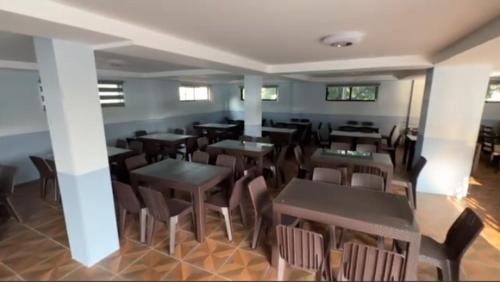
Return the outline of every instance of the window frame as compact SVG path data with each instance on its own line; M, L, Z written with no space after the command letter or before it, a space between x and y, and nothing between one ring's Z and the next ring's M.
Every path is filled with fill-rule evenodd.
M364 83L362 84L330 84L326 85L325 92L325 101L332 102L376 102L378 99L378 95L380 84L376 83ZM375 87L375 96L373 100L360 100L352 99L352 92L353 94L352 88L355 87L361 87L363 86L367 87L365 86ZM344 87L349 88L349 99L328 99L328 93L329 95L328 88L330 87Z
M276 90L276 99L263 99L262 96L262 89L261 90L261 101L270 101L275 102L279 100L279 86L277 85L263 85L262 88L271 88L275 88ZM240 86L240 100L243 101L244 101L243 92L244 86Z
M492 84L495 85L500 85L500 79L493 79L489 81L486 93L486 96L487 96L488 95L490 91L490 87ZM500 103L500 100L494 101L489 101L488 102L487 97L486 97L485 98L485 103Z
M98 80L97 86L98 90L98 96L101 107L125 107L126 104L125 99L124 86L125 82L120 80ZM108 89L99 87L100 84L115 84L120 87ZM121 92L121 95L107 96L101 95L102 92ZM105 104L107 103L102 103L103 100L111 100L113 99L120 99L124 101L122 102L111 103ZM119 90L121 91L117 91L117 89Z
M209 85L196 85L182 84L178 86L178 101L181 102L207 102L211 101L211 86ZM193 88L193 92L194 90L194 88L201 87L206 87L207 89L207 99L199 99L181 100L180 93L180 88L183 87Z

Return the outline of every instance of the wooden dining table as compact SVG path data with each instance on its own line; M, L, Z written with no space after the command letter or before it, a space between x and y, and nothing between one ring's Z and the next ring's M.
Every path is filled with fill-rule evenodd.
M138 137L138 139L144 142L154 142L170 147L177 147L180 145L185 143L187 139L195 137L196 136L180 134L166 133L156 133L154 134L150 134Z
M273 152L274 146L273 144L256 142L233 140L228 139L212 144L208 145L207 149L213 148L220 150L229 155L242 156L255 159L258 168L261 172L263 168L263 161L265 156Z
M379 133L372 133L358 132L344 131L334 130L330 132L330 137L331 141L335 142L337 138L346 138L350 139L351 143L351 149L355 151L355 146L361 142L373 142L377 147L377 151L380 151L380 147L382 138L382 135Z
M359 165L379 168L385 175L385 191L389 191L394 173L394 166L389 154L383 153L369 153L367 154L353 151L335 150L321 148L317 148L311 156L311 162L314 167L328 167L335 168L341 166L347 166L351 174L355 165Z
M231 170L225 167L189 162L181 160L169 159L168 159L131 171L130 176L132 187L137 190L138 185L154 185L155 189L163 190L166 192L171 189L189 192L193 197L193 201L196 225L196 237L199 242L204 242L206 232L205 219L206 217L204 203L204 193L223 181L231 175Z
M262 131L263 135L269 136L271 140L271 143L279 145L285 145L292 144L294 135L297 133L297 129L293 128L287 128L267 127L262 127Z
M113 146L107 146L107 151L108 159L110 163L117 162L115 163L120 163L125 159L129 157L137 154L137 152L129 149L115 147ZM54 161L54 156L52 152L51 152L41 156L41 157L47 160Z
M375 235L400 241L406 242L406 251L405 280L416 280L418 260L421 236L419 227L413 210L405 197L393 194L353 188L332 184L302 179L294 178L289 183L273 201L273 220L275 226L280 223L284 214L302 219ZM277 266L278 254L276 243L272 248L272 265Z

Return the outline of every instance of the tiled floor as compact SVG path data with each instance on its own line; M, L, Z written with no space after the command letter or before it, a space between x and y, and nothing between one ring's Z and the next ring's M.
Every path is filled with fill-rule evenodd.
M164 226L156 233L152 247L148 247L138 242L138 220L130 217L125 234L121 241L121 249L91 268L87 268L71 259L61 208L53 202L40 200L36 183L17 187L14 201L24 218L24 224L18 224L13 219L0 226L0 280L275 280L277 271L269 266L269 244L265 242L255 250L250 249L251 229L242 225L238 217L234 219L233 243L227 241L222 218L214 213L208 215L208 231L207 239L202 245L194 239L193 228L189 219L183 220L177 234L177 243L174 256L168 255L168 232ZM447 229L465 206L470 206L480 214L487 226L480 237L466 254L463 263L462 280L500 280L500 230L499 226L500 210L500 175L482 165L475 178L471 182L470 195L463 200L428 194L419 194L417 216L422 232L440 240L444 239ZM313 274L297 270L287 269L286 278L292 280L309 280L314 278ZM436 280L436 271L428 266L421 264L419 268L419 278L423 280ZM287 174L290 179L296 169L291 161L287 165Z

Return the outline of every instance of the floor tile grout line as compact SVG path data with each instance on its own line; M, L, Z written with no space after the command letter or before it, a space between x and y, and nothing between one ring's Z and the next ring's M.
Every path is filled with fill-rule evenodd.
M22 276L7 265L2 262L0 262L0 265L4 266L4 267L10 271L18 278L22 281L26 281Z
M152 249L148 248L148 249L144 254L140 256L136 259L134 260L124 268L120 271L116 273L116 276L120 276L122 273L133 265L152 251L155 249Z
M37 229L30 226L28 226L26 227L37 233L41 235L47 239L54 242L55 243L59 245L68 250L70 250L70 248L61 243L44 233L38 230Z

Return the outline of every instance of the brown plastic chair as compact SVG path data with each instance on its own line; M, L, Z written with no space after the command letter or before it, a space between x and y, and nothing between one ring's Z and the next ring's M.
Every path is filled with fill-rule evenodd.
M342 173L340 170L329 168L315 167L317 168L314 168L312 180L322 182L335 184L340 185L342 184Z
M421 172L425 166L427 161L426 158L421 156L413 167L410 173L409 181L397 179L393 179L391 183L393 185L404 187L406 194L411 205L415 210L417 205L416 196L416 191L418 178Z
M139 154L143 153L143 143L141 141L137 140L130 140L128 146L129 149L134 151Z
M131 171L145 166L149 164L148 163L144 154L140 154L140 155L133 156L126 159L125 160L125 166L128 172L130 173Z
M330 139L328 129L323 127L319 126L316 132L316 138L318 143L317 143L319 147L326 148L330 146Z
M192 159L192 156L195 151L197 148L197 139L196 137L192 137L187 139L186 138L186 142L185 146L178 149L178 153L182 154L184 159L188 161Z
M175 128L174 130L173 128L173 133L176 134L182 135L185 134L185 129L181 128Z
M138 130L137 132L136 130L134 134L135 136L136 137L144 136L148 134L147 131L143 130Z
M368 189L370 190L383 192L385 187L384 180L382 177L377 175L365 173L354 173L352 174L351 183L351 187L354 188Z
M51 181L54 188L54 192L57 200L57 180L56 171L53 170L45 160L39 157L35 156L30 156L31 161L32 161L36 168L38 172L40 177L41 191L41 198L45 199L46 197L47 192L47 188L49 181Z
M321 234L306 230L282 225L281 224L276 227L278 256L277 275L278 281L284 281L285 265L286 263L292 266L308 271L315 271L317 276L317 280L322 280L323 277L330 281L329 264L329 249L327 247Z
M367 152L376 153L377 151L377 146L374 144L357 144L356 147L356 151L361 152Z
M210 157L208 153L202 151L196 150L198 151L193 152L191 160L192 162L204 164L208 164L209 162Z
M282 183L286 183L286 178L284 168L285 161L286 155L289 147L290 146L286 145L281 147L280 151L277 158L275 162L273 162L267 159L264 160L264 168L268 169L272 172L275 184L275 188L280 188Z
M263 176L259 176L254 179L248 184L248 188L251 200L254 213L254 226L252 242L252 248L255 249L260 235L261 230L263 225L267 228L273 226L272 202L272 198L267 188L265 180ZM299 222L296 218L289 216L283 215L282 218L282 224L287 225L295 225Z
M126 140L122 139L117 139L115 145L115 147L120 148L126 149L128 146L128 144Z
M222 214L224 218L227 235L229 241L232 241L232 220L231 213L234 209L239 207L242 223L246 226L246 218L244 208L241 202L244 189L247 185L251 177L247 175L237 180L234 185L229 198L222 192L215 193L209 196L205 203L205 205L208 209L216 211Z
M237 160L235 156L234 156L222 154L218 154L217 157L215 165L229 168L231 171L231 176L229 179L231 187L235 181L236 165Z
M169 229L169 254L173 254L175 249L176 227L180 217L189 214L193 214L193 208L191 203L178 199L171 198L166 200L161 192L153 189L141 186L139 189L141 195L148 210L147 231L146 241L148 245L151 245L157 221L166 224Z
M360 173L371 174L379 176L383 178L384 180L384 182L387 178L387 173L381 170L380 168L372 166L366 165L355 165L353 169L353 173Z
M312 172L313 168L311 164L305 160L302 149L300 146L295 146L294 151L295 158L297 163L299 167L298 174L298 178L309 178Z
M348 242L344 246L340 268L337 281L403 281L405 273L405 256L402 255L395 252L389 251L374 247L356 243Z
M391 130L389 134L390 135L382 135L382 140L386 140L386 142L387 146L391 147L392 145L392 139L395 133L397 128L398 128L398 125L394 125Z
M20 223L22 223L22 219L19 213L18 213L10 199L10 197L14 192L14 181L15 175L17 171L17 168L13 166L0 165L0 201L4 204L7 209L9 214L13 217Z
M140 242L144 243L146 234L146 223L147 211L146 207L142 204L134 191L130 185L117 181L113 181L113 188L117 196L119 209L119 214L120 232L123 237L125 230L126 219L127 213L130 213L139 215L140 228L139 232L140 236Z
M350 143L342 142L332 142L330 146L330 149L333 150L351 150L351 145Z
M461 260L464 254L485 226L479 216L471 208L466 208L451 226L447 233L444 243L440 243L427 236L423 235L421 241L419 261L429 263L436 267L438 271L439 280L450 281L459 281Z
M144 141L143 144L143 150L147 159L149 163L158 162L159 158L162 153L162 149L158 143L150 141Z
M383 150L388 152L394 165L396 164L396 153L398 148L400 144L400 142L403 136L402 134L399 134L392 144L392 146L388 147L384 147Z
M208 144L209 146L209 141L207 137L204 136L197 139L197 142L198 150L202 151L206 151Z
M56 165L54 160L46 160L46 162L55 175L54 180L54 201L56 201L56 202L61 200L60 196L59 183L58 185L57 170Z

